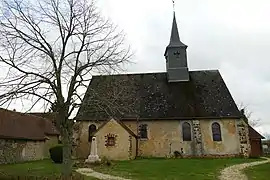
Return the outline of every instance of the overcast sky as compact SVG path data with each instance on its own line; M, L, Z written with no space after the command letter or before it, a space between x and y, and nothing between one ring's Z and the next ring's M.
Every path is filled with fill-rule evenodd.
M253 119L261 118L260 126L255 128L261 132L270 132L270 118L269 114L270 92L270 73L269 69L270 65L269 57L270 47L270 1L268 0L202 0L175 0L176 4L175 6L176 16L179 31L182 42L188 45L188 64L190 70L218 69L221 73L229 89L237 104L243 103L248 106L248 109L253 112ZM135 54L133 60L136 64L128 66L128 72L132 73L137 72L158 72L165 71L165 60L163 55L166 47L169 42L173 14L172 1L170 0L97 0L102 13L118 25L126 33L128 42L132 47ZM18 107L19 106L15 105L9 108ZM35 111L39 111L36 107Z
M270 44L270 1L268 0L203 0L175 0L176 4L175 7L177 22L181 40L188 45L188 62L190 70L214 69L218 69L221 73L229 89L237 104L243 103L248 106L248 109L253 112L253 118L261 118L261 125L255 129L261 132L270 131L270 118L269 114L270 92L270 62L269 58ZM137 63L128 68L128 72L156 72L165 71L165 60L163 55L165 48L169 42L170 33L172 21L172 0L102 0L98 3L104 15L109 17L125 31L128 40L136 54L132 61Z

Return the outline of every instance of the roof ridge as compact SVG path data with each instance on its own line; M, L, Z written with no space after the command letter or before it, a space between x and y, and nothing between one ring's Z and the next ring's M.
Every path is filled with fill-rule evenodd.
M158 72L149 72L143 73L145 72L131 73L115 74L98 75L94 75L91 77L102 77L111 76L109 77L115 76L119 76L134 75L144 75L159 74L164 74L168 72L165 71L162 71ZM189 70L190 73L197 72L205 72L203 71L212 72L219 72L219 70L217 69L205 69L200 70Z

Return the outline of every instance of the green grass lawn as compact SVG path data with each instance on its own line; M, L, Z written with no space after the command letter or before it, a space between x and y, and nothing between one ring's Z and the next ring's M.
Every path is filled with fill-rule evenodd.
M270 163L265 163L267 164L257 165L259 166L254 166L249 168L244 171L247 175L249 180L269 180L270 178Z
M101 166L93 167L96 171L119 176L131 178L137 180L217 180L218 175L220 170L226 167L234 164L238 164L248 162L259 160L260 159L241 159L233 158L231 159L143 159L130 161L126 161L114 162L110 167L106 166Z
M2 173L2 175L12 175L31 176L46 177L57 176L61 174L61 164L56 164L54 163L50 160L45 160L41 161L37 161L22 163L18 164L0 165L0 178ZM86 177L85 176L85 180L97 180L96 178Z
M94 169L100 172L114 175L119 176L131 178L135 180L203 180L217 180L218 175L220 170L230 165L237 164L254 161L259 159L242 159L232 158L230 159L144 159L129 161L121 161L115 162L110 166L102 165L104 166L93 166L93 170ZM36 175L44 177L48 177L61 174L61 165L52 163L51 160L46 160L42 161L37 161L18 164L0 165L0 178L1 174L26 175ZM89 177L85 177L85 180L96 180L95 178ZM268 168L270 169L270 165L261 169L262 171Z

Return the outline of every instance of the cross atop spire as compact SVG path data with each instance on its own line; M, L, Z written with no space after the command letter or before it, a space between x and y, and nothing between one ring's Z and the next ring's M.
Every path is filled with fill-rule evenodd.
M173 12L175 12L175 2L176 1L172 0L173 6Z

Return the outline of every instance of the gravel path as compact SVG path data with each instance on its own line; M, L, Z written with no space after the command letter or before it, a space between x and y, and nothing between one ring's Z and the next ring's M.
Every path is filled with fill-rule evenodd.
M248 167L254 166L267 163L268 162L270 162L270 159L268 158L263 158L267 160L262 161L258 161L249 163L245 163L231 166L226 168L221 171L221 174L219 178L221 180L248 180L247 176L242 172L242 170Z
M130 180L132 179L127 179L120 177L110 175L97 172L89 168L80 168L76 170L77 172L82 174L88 176L94 177L102 180Z

